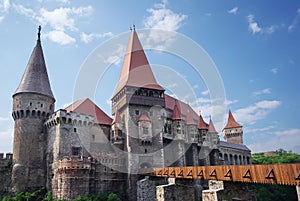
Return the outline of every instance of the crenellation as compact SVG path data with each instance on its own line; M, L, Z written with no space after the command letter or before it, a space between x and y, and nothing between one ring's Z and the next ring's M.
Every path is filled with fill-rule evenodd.
M197 194L203 189L201 182L179 180L157 188L156 185L166 184L165 180L146 179L141 182L141 192L138 192L138 186L137 181L142 178L138 174L140 169L145 168L172 166L185 166L243 164L251 164L251 152L243 143L243 133L242 126L232 121L233 117L229 111L230 122L223 131L227 142L222 142L210 119L209 125L189 105L166 94L164 89L156 81L146 57L143 51L132 51L125 55L122 73L116 90L112 99L112 113L115 117L114 121L88 98L77 101L64 109L59 109L54 112L55 100L51 90L45 64L41 47L39 39L25 71L22 80L13 97L13 103L12 116L15 122L14 133L14 146L13 155L0 153L0 182L7 186L11 185L13 194L40 186L46 187L47 191L52 192L54 199L72 200L79 195L83 195L114 192L121 196L124 200L134 201L151 194L151 198L160 200L169 199L176 200L182 194L189 194L185 199L194 200L194 188L198 189ZM135 30L131 34L131 42L135 41L134 47L143 50ZM32 71L37 68L41 69L39 74ZM0 186L0 193L8 190Z

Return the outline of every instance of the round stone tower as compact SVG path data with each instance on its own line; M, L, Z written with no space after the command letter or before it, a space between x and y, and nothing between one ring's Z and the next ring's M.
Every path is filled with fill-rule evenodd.
M55 100L50 85L47 72L40 40L40 26L39 28L38 37L37 42L32 53L20 83L16 91L13 95L13 108L12 115L15 122L14 131L13 156L12 185L12 191L16 193L23 191L28 191L36 187L45 186L46 180L46 156L45 152L47 143L47 138L44 127L44 123L48 116L54 112L54 106Z

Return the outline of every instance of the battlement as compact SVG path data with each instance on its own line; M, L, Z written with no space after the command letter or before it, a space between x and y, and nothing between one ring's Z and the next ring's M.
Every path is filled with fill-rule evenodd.
M0 166L7 166L8 162L12 162L13 158L13 154L11 153L6 153L6 155L4 158L4 153L0 153Z
M75 170L95 170L96 164L97 161L94 159L90 157L85 157L81 158L75 157L71 157L73 158L64 158L55 162L55 167L59 170L57 171Z
M73 112L67 112L66 110L62 109L60 109L52 114L45 123L45 125L49 128L55 125L61 124L62 123L66 124L70 124L82 126L90 126L94 124L94 117L90 115L80 114Z

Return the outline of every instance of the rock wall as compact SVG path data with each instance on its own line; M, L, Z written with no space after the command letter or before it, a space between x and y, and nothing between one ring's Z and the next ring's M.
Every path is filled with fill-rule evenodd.
M217 201L221 200L234 201L240 200L238 201L256 201L256 197L254 192L249 190L246 185L247 184L241 183L234 183L230 182L216 181L210 180L209 183L209 189L202 192L202 200L205 201Z
M3 153L0 153L0 190L0 195L4 195L9 193L10 191L11 182L12 170L12 154L8 153L7 152L5 159Z

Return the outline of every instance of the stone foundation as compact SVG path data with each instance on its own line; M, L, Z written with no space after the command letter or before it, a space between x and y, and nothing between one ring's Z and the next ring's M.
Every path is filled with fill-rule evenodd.
M256 197L254 192L250 191L247 187L246 184L240 183L234 183L219 181L210 180L209 183L209 189L207 190L202 191L202 200L205 201L217 201L221 200L234 201L256 201Z

